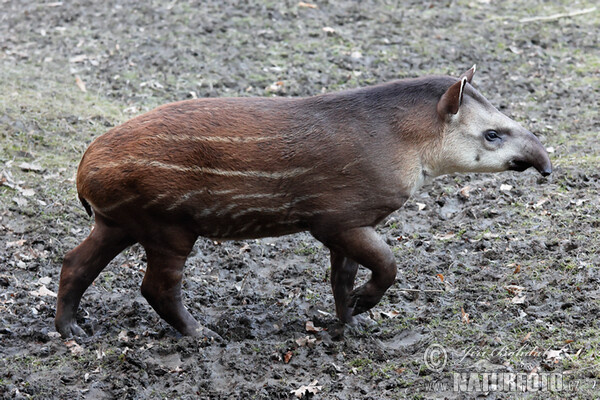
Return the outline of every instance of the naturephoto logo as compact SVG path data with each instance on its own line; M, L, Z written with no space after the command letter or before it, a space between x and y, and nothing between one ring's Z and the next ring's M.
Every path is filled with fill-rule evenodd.
M538 392L580 392L600 390L598 379L594 378L579 378L574 375L575 371L560 372L556 371L541 371L535 366L523 364L531 372L514 372L495 370L486 370L484 366L489 364L488 359L516 359L535 356L549 357L552 361L560 355L558 351L549 349L541 352L539 347L533 345L521 346L515 349L505 346L488 352L476 346L468 347L461 352L456 360L450 360L447 351L443 345L434 343L427 347L423 355L424 366L432 373L445 373L442 379L430 383L428 390L438 392L450 391L457 392L505 392L515 393ZM473 362L475 359L483 362ZM464 365L470 363L470 368Z

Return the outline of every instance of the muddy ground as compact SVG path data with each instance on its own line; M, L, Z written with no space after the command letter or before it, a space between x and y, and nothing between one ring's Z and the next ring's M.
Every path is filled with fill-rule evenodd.
M593 1L560 1L494 2L483 0L426 2L414 1L317 1L312 8L294 1L254 1L250 2L114 1L41 2L1 0L0 15L0 398L73 399L286 399L301 396L322 399L487 398L597 398L600 388L599 161L600 12ZM337 330L329 279L328 251L307 234L220 244L201 238L187 264L184 300L194 316L224 337L220 344L180 337L156 315L138 292L145 267L145 254L137 245L123 253L103 272L83 298L78 319L90 337L60 340L52 324L62 256L86 237L92 223L76 199L74 176L80 157L90 141L112 127L159 104L192 97L243 96L303 96L433 73L457 75L477 62L476 86L500 109L535 132L550 152L556 171L547 179L533 171L451 176L436 179L377 228L393 249L400 268L396 284L356 329ZM515 392L515 387L457 384L455 373L484 375L491 372L560 378L550 391Z

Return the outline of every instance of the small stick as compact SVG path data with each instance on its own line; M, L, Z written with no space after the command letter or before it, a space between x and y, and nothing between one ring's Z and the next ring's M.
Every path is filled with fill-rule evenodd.
M413 292L436 293L440 293L445 292L445 290L437 289L418 289L402 288L398 288L400 289L395 289L399 291Z
M567 13L561 13L548 16L541 16L524 18L519 20L520 23L539 21L545 21L543 22L555 20L562 18L567 18L589 13L596 11L596 7L591 8L574 11Z

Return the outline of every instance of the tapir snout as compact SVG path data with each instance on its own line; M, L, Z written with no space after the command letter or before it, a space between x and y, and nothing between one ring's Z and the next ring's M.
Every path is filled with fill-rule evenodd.
M552 165L550 159L546 150L540 141L533 133L526 131L527 140L522 150L522 158L517 158L510 161L509 162L508 170L523 171L533 166L542 176L549 176L552 172Z

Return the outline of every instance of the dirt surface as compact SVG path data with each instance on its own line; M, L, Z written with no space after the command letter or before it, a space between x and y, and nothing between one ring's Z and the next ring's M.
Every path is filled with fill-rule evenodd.
M593 1L492 2L483 0L426 2L318 1L313 9L293 1L234 2L120 1L39 2L2 0L0 10L0 398L73 399L231 399L283 399L301 397L329 399L480 398L598 398L600 390L599 158L600 14ZM534 172L449 176L436 179L377 228L393 249L400 269L396 284L357 328L341 331L336 324L330 287L328 251L307 234L242 242L215 243L201 238L186 266L185 303L195 317L224 337L220 344L180 337L156 315L138 291L146 264L143 250L136 246L121 254L101 275L83 297L78 321L91 336L67 341L60 339L52 326L62 256L86 237L92 223L76 199L74 176L81 155L91 140L115 125L163 103L192 97L241 96L302 96L434 73L458 75L476 62L479 68L474 83L494 105L535 132L551 153L556 172L546 179ZM518 392L490 387L459 385L456 376L491 373L553 376L562 383L551 391ZM526 21L526 17L555 16L551 20ZM556 16L584 10L579 16Z

